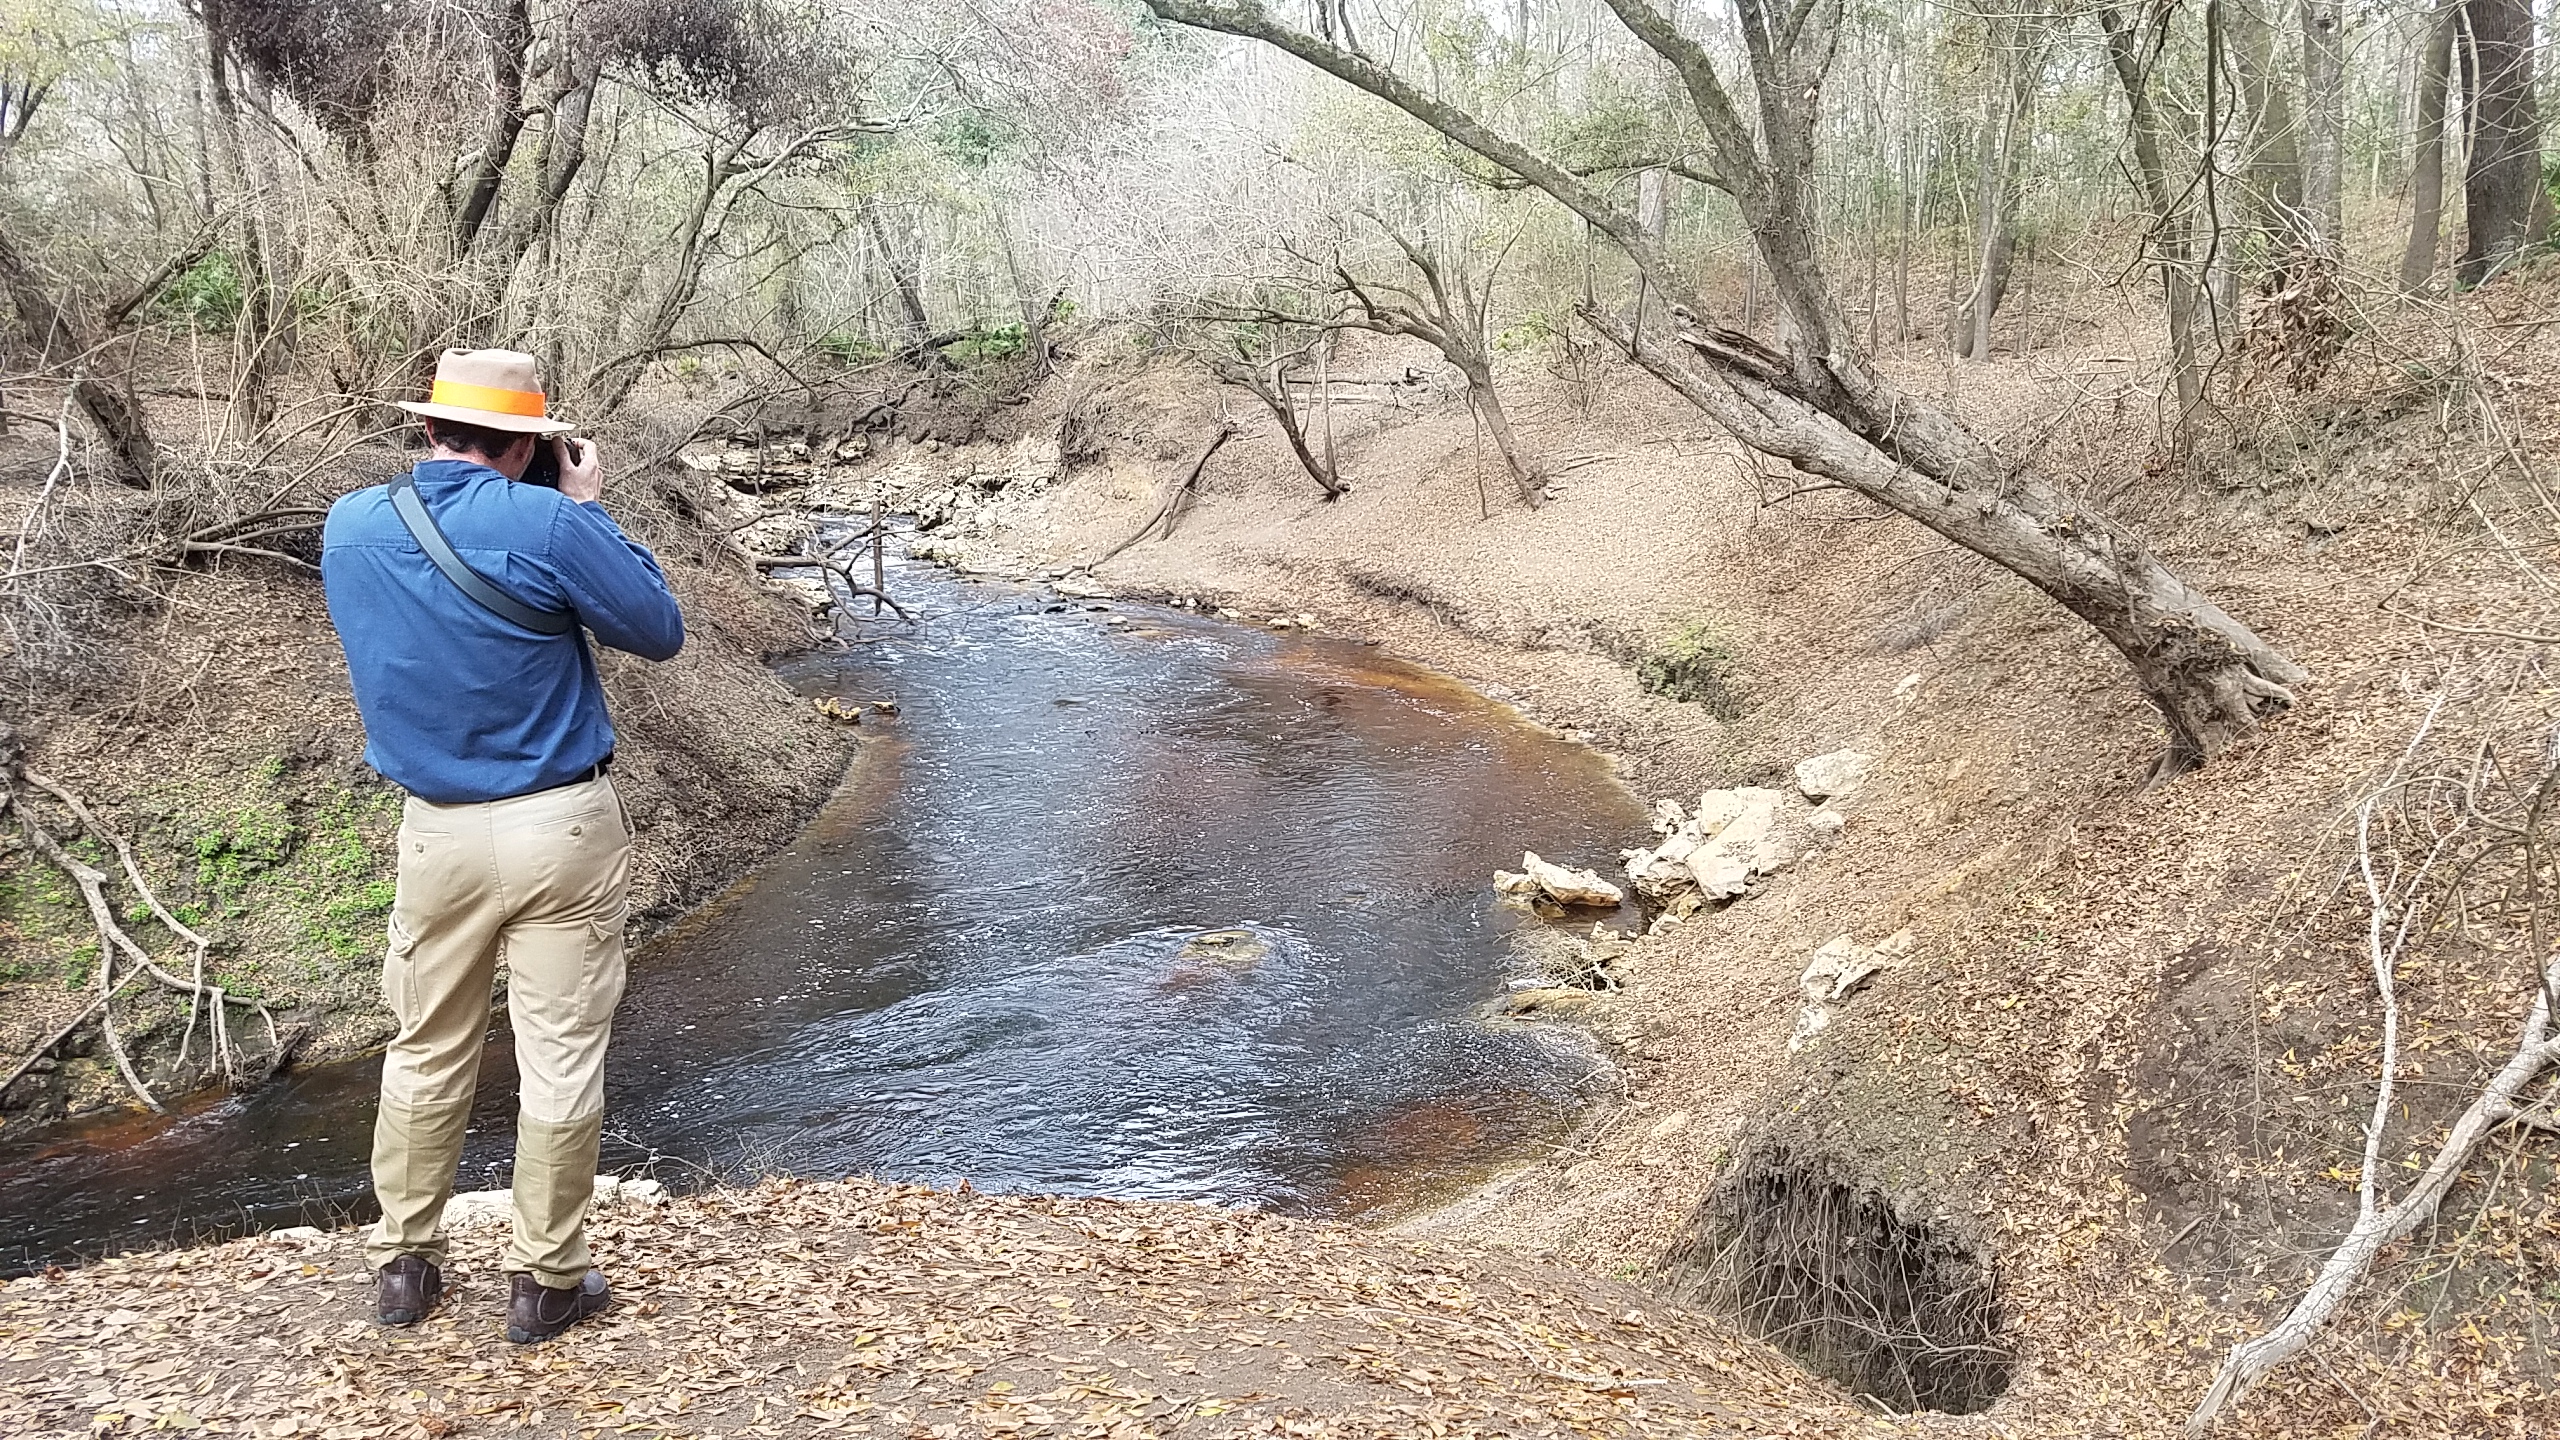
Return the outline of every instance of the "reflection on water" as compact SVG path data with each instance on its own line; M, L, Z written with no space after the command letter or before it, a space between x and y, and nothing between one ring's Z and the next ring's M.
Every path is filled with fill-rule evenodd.
M1252 1204L1325 1213L1374 1213L1537 1144L1571 1118L1590 1059L1571 1036L1480 1022L1515 967L1503 936L1524 917L1491 906L1486 876L1526 848L1596 862L1642 822L1596 755L1545 737L1462 687L1345 642L1272 635L1173 612L1121 606L1137 624L909 566L900 583L937 614L920 632L788 671L802 694L898 700L897 718L866 720L867 746L844 792L789 850L637 955L609 1070L608 1165L669 1175L768 1169ZM120 1122L0 1153L0 1262L362 1212L376 1061L317 1070L174 1119ZM514 1076L502 1043L488 1057L463 1187L502 1184Z

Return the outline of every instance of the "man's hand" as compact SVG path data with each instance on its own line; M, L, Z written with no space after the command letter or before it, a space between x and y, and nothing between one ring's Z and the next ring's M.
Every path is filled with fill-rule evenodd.
M603 476L599 450L593 441L582 438L566 439L555 437L549 443L560 447L560 492L569 499L584 504L600 500L603 488Z

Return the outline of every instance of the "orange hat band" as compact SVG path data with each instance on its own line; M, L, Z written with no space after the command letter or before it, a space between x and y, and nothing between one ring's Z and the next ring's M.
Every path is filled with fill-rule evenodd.
M545 395L540 391L525 391L469 384L438 378L431 386L430 403L540 419L546 416Z

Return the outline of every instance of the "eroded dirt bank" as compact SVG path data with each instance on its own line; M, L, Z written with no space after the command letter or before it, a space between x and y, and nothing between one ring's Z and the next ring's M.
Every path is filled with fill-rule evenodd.
M268 1003L296 1063L361 1054L386 1038L390 1021L378 998L381 932L392 899L392 845L401 795L361 763L362 734L315 574L285 561L241 555L192 569L100 574L77 650L51 657L12 722L30 768L68 787L132 846L165 905L212 942L209 972L235 993ZM601 651L620 739L614 774L639 836L632 901L638 934L666 921L790 838L838 781L851 737L800 702L764 667L767 654L807 642L799 607L754 583L686 496L684 471L616 475L608 500L621 522L659 554L680 597L690 632L682 655L662 667ZM11 1066L95 998L97 933L72 879L19 843L0 855L0 1065ZM134 1102L92 1023L7 1090L0 1135ZM118 1003L119 1030L145 1083L173 1105L206 1083L207 1032L199 1022L185 1067L176 1063L188 1012L183 998L143 983ZM14 527L46 471L31 439L0 460L0 514ZM87 860L117 872L116 860L47 797L29 792L19 803ZM313 504L385 476L403 461L369 448L329 473ZM115 880L111 898L141 942L165 959L185 953ZM230 1018L251 1075L275 1060L261 1024L240 1008ZM307 532L284 543L308 561L317 536Z
M1348 498L1327 504L1250 401L1142 362L1095 361L1050 390L1013 445L898 452L873 472L926 519L932 552L964 569L1060 576L1066 594L1146 596L1359 637L1446 669L1615 754L1639 792L1694 803L1705 786L1788 785L1797 760L1847 746L1879 757L1836 842L1613 963L1626 988L1571 1008L1613 1046L1625 1087L1569 1147L1410 1229L1526 1250L1709 1306L1749 1308L1825 1371L1873 1392L2040 1434L2171 1434L2227 1346L2281 1314L2349 1220L2376 1042L2361 910L2341 898L2340 824L2420 726L2436 676L2498 657L2408 617L2492 614L2530 594L2522 577L2449 533L2433 402L2389 389L2314 414L2316 447L2235 457L2204 487L2139 482L2116 499L2209 594L2290 649L2317 677L2292 713L2199 777L2144 789L2161 730L2115 656L2046 600L1902 521L1756 466L1632 372L1605 364L1576 384L1523 372L1513 411L1557 477L1551 503L1523 506L1453 392L1415 382L1405 354L1376 349L1342 362L1357 402L1336 407ZM2523 1436L2554 1419L2555 1198L2550 1158L2520 1139L2509 1162L2465 1185L2421 1245L2395 1249L2347 1323L2225 1422L2229 1433ZM2408 963L2403 999L2424 1009L2422 1088L2391 1151L2421 1159L2522 1013L2514 964L2441 954ZM2067 366L1970 368L1966 387L2014 427L2040 415L2048 464L2139 476L2138 419ZM1826 1031L1800 1042L1808 961L1838 936L1862 948L1909 929L1910 959L1828 1008ZM1163 532L1176 485L1220 424L1241 426ZM1615 855L1552 857L1614 873Z

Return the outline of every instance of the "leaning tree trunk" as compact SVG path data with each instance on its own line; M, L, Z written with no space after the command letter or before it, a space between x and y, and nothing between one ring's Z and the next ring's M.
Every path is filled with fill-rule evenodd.
M922 341L933 333L922 297L918 266L891 244L887 230L880 217L877 200L866 194L856 200L856 215L888 276L899 307L898 348Z
M1327 501L1337 500L1348 492L1329 453L1320 459L1309 442L1291 390L1298 354L1294 351L1259 361L1249 356L1217 367L1222 376L1248 389L1271 411L1301 468L1318 483ZM1320 336L1314 343L1320 347L1326 340Z
M2400 264L2399 279L2403 293L2416 294L2424 290L2435 272L2440 246L2440 229L2444 198L2447 93L2453 43L2458 23L2459 5L2448 0L2429 27L2420 65L2413 142L2415 154L2411 183L2412 213L2408 238Z
M1728 188L1766 261L1794 342L1786 354L1704 319L1714 313L1630 214L1565 170L1364 57L1273 22L1259 5L1196 0L1147 0L1159 17L1265 41L1373 94L1563 203L1622 248L1672 305L1679 324L1672 338L1622 328L1597 304L1584 316L1745 444L1873 499L2023 577L2098 630L2124 657L2170 732L2158 774L2174 775L2226 748L2254 726L2260 711L2285 704L2305 672L2164 566L2137 534L1994 449L1945 410L1897 387L1871 367L1839 315L1818 262L1812 175L1820 83L1836 42L1837 0L1767 14L1762 0L1737 0L1758 111L1756 131L1733 102L1706 51L1643 0L1605 0L1629 31L1669 62L1688 90Z
M1537 465L1528 459L1515 436L1494 384L1489 364L1479 356L1459 366L1468 384L1470 403L1483 422L1521 497L1534 508L1542 502L1547 479Z
M127 485L145 489L155 482L159 455L141 407L127 386L106 382L88 368L105 359L105 344L113 328L99 334L69 305L58 304L12 236L0 229L0 294L6 294L42 364L65 356L73 368L72 399L106 443L114 478Z
M2466 245L2456 264L2456 279L2465 287L2480 285L2531 242L2536 203L2542 184L2539 119L2534 90L2534 17L2530 0L2463 0L2472 43L2463 52L2469 102L2471 151L2465 183Z
M2135 154L2134 176L2154 219L2154 248L2163 284L2178 410L2171 434L2172 449L2184 453L2192 421L2204 398L2204 372L2195 333L2199 300L2192 228L2166 159L2167 126L2150 88L2150 64L2139 32L2107 4L2098 11L2110 58L2128 102L2128 130Z

